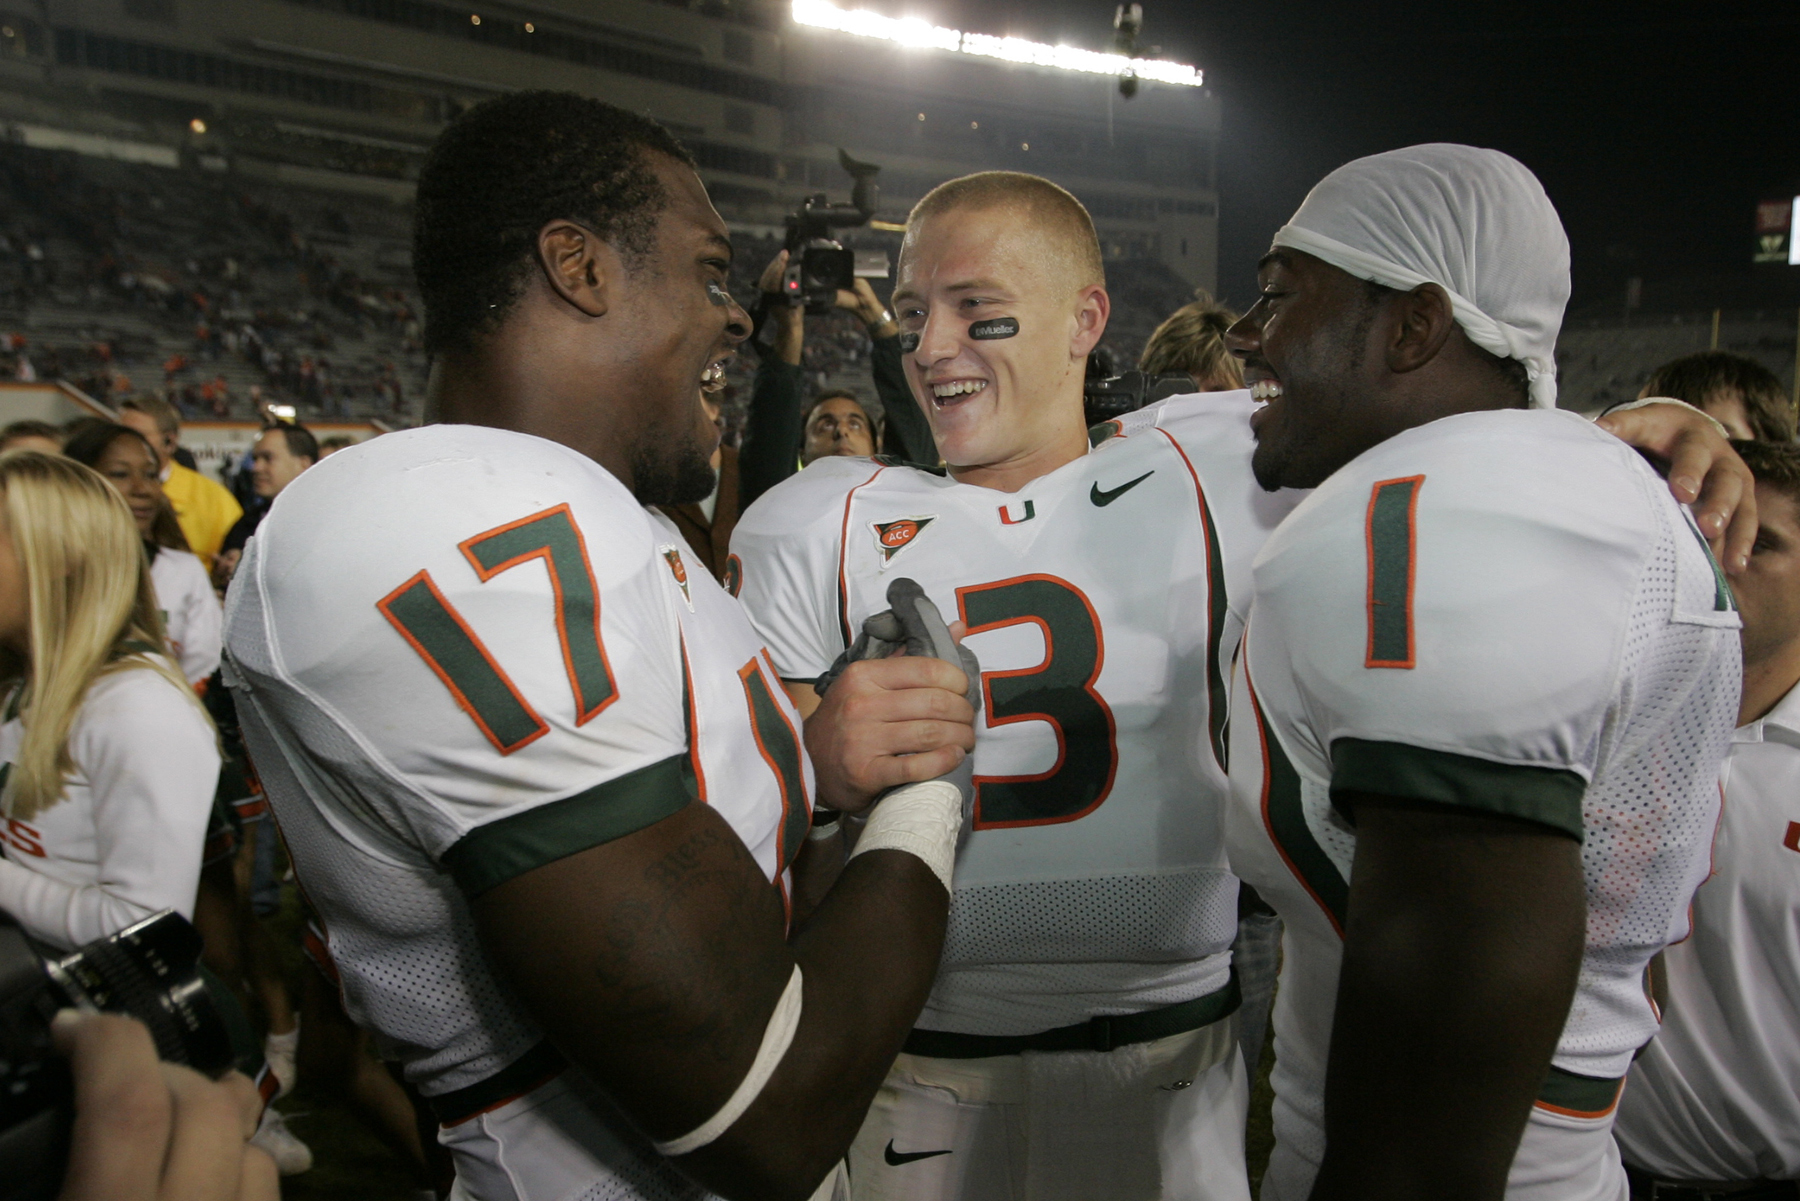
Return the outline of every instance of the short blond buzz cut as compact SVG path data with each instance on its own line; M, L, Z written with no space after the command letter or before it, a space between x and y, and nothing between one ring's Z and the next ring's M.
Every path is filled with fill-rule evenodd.
M1007 171L985 171L950 180L929 191L914 207L908 217L909 235L922 221L958 209L1010 208L1021 212L1027 219L1058 238L1069 255L1065 260L1078 276L1077 288L1106 285L1100 243L1090 213L1073 194L1048 179L1027 173Z

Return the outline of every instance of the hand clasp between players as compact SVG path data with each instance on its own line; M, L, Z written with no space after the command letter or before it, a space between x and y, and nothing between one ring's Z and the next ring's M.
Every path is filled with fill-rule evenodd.
M947 628L912 580L895 580L888 594L895 609L871 617L857 643L821 680L825 687L818 707L806 722L806 744L818 774L818 797L821 807L858 813L888 788L942 777L962 766L975 744L973 695L979 679L979 666L966 648L934 646L916 626L925 609L938 631L935 642L961 638L961 622ZM953 665L939 655L954 651L964 666ZM905 644L908 652L889 656L891 650ZM931 646L938 654L921 653Z

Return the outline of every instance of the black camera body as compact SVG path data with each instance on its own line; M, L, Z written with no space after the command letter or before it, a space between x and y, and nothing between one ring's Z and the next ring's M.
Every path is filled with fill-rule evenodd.
M165 911L58 959L41 956L16 925L0 924L0 1166L0 1199L7 1201L51 1201L60 1189L67 1162L73 1114L73 1084L66 1060L52 1048L50 1021L62 1007L117 1012L137 1018L149 1028L160 1058L218 1077L235 1064L229 1031L197 970L201 939L192 926L173 911Z
M853 288L855 273L855 252L843 246L831 236L834 230L864 226L874 215L879 202L879 189L874 180L881 167L855 160L840 148L839 163L854 180L851 203L832 203L824 192L807 197L797 211L786 217L788 262L782 281L782 295L792 307L804 306L808 314L821 315L835 308L836 292Z
M1084 383L1084 404L1087 425L1091 427L1119 417L1171 396L1193 393L1198 390L1193 377L1185 372L1178 372L1150 375L1135 370L1101 379L1091 374Z

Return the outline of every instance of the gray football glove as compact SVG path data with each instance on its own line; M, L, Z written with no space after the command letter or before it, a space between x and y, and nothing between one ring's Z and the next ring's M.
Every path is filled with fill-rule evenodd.
M822 697L852 661L885 658L902 648L911 656L936 657L963 669L968 682L967 696L972 706L980 707L980 668L976 656L967 648L955 642L936 606L912 578L896 577L886 590L890 608L867 617L854 643L814 682L815 691Z
M967 680L966 696L979 714L981 705L980 666L974 653L954 640L938 609L914 579L899 577L892 580L886 593L890 608L867 617L856 639L813 684L821 697L852 661L887 657L902 647L908 655L936 657L961 668ZM973 793L971 755L944 777L959 786L967 804Z

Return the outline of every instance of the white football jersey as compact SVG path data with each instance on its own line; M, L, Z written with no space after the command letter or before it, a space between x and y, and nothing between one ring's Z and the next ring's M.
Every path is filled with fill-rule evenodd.
M1307 498L1268 542L1255 563L1255 599L1234 684L1230 864L1284 917L1284 965L1274 1014L1277 1153L1316 1166L1323 1152L1323 1094L1356 829L1333 804L1333 791L1364 791L1459 805L1543 823L1581 839L1588 898L1588 939L1576 996L1535 1119L1601 1122L1609 1116L1632 1056L1657 1030L1642 976L1651 955L1684 933L1688 900L1706 873L1719 802L1716 775L1739 700L1738 615L1696 527L1634 451L1571 413L1507 410L1449 417L1400 434L1351 461ZM1513 1197L1586 1195L1521 1187L1522 1163L1540 1160L1530 1131L1510 1187Z
M1178 397L1124 417L1092 452L1008 495L919 469L848 457L821 459L766 494L740 520L731 543L741 599L783 678L810 681L829 666L869 615L884 609L891 579L915 578L948 620L965 620L983 675L970 832L959 852L945 957L920 1027L976 1034L1023 1034L1193 999L1226 984L1236 920L1236 881L1226 871L1221 835L1226 677L1241 628L1252 557L1294 498L1264 493L1250 476L1249 395L1242 392Z
M170 646L184 676L194 685L209 678L219 666L222 643L222 607L205 568L193 553L160 546L150 564L151 579Z
M651 825L697 797L719 809L778 888L808 829L813 782L796 715L740 607L702 570L690 570L681 536L593 461L553 441L481 427L439 426L385 436L332 456L285 488L249 545L229 595L226 632L246 739L341 977L346 1012L373 1032L442 1113L474 1100L491 1109L498 1079L525 1090L542 1082L543 1036L490 971L476 937L466 899L538 866ZM581 1145L610 1196L689 1195L626 1123L608 1118L606 1146Z
M1800 1180L1800 688L1794 688L1768 715L1737 730L1723 772L1724 808L1713 856L1714 872L1693 898L1693 934L1664 953L1669 1003L1660 1032L1632 1066L1615 1128L1626 1161L1663 1179L1701 1181Z
M135 665L101 675L89 688L68 734L73 768L60 799L28 818L0 817L0 906L33 937L65 951L106 936L168 907L191 918L220 761L216 732L195 698L162 673ZM14 692L6 701L0 738L0 788L16 756L25 732Z

